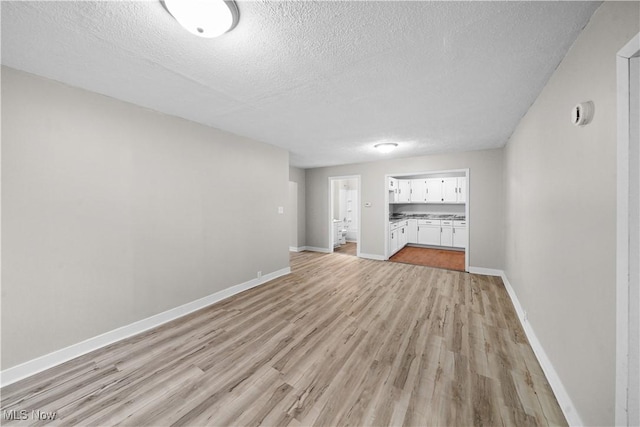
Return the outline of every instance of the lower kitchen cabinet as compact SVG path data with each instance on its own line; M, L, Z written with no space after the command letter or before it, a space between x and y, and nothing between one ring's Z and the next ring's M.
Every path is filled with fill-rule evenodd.
M410 244L417 244L418 242L417 225L417 219L409 219L407 229L408 227L408 232L407 243Z
M399 240L398 250L401 249L408 244L408 224L407 226L406 224L401 226L398 230L399 232L398 236Z
M440 237L441 231L440 220L418 220L417 227L417 243L424 245L438 245L439 247L441 241Z
M466 221L453 221L453 238L452 247L467 248L468 243L467 234L467 226Z
M393 255L398 249L398 235L397 230L392 230L394 231L390 231L389 245L389 249L390 255Z
M441 228L440 245L443 246L454 247L453 240L453 221L447 220L442 220L441 223Z

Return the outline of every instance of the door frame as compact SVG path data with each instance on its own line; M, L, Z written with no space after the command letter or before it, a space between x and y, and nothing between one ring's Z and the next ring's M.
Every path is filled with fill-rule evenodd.
M636 317L640 301L630 301L630 294L637 293L638 282L630 277L632 270L637 267L637 261L631 259L633 248L638 242L630 242L630 227L637 227L639 219L631 217L630 203L638 203L638 183L630 182L630 173L637 177L640 166L640 161L638 157L631 158L632 148L630 144L639 142L631 140L630 100L631 81L630 68L631 58L640 56L640 32L626 44L617 54L616 60L617 76L617 201L616 286L616 379L615 402L615 425L630 425L629 400L638 397L638 379L632 380L633 371L630 367L638 364L638 349L630 349L630 343L637 347L639 337L630 337L631 333L638 334L637 325L635 331L630 326L630 319Z
M328 177L328 194L329 200L328 207L329 205L328 214L328 253L334 253L334 248L332 243L333 239L333 213L334 207L333 203L334 197L333 193L334 189L333 182L336 181L351 179L355 179L357 187L358 207L358 213L357 211L358 224L356 250L356 256L361 257L362 237L361 231L362 229L362 212L361 189L361 175L347 175L345 176L332 176Z
M465 249L465 271L469 272L470 248L471 244L470 233L470 227L471 223L470 218L470 196L471 192L470 173L470 168L464 168L462 169L436 170L411 173L406 173L386 174L384 180L384 225L385 235L384 239L385 243L385 249L384 260L388 260L390 251L389 246L389 198L388 183L389 178L405 177L423 175L435 175L457 173L457 174L464 173L466 180L466 193L465 213L467 224L466 230L467 238L467 246Z

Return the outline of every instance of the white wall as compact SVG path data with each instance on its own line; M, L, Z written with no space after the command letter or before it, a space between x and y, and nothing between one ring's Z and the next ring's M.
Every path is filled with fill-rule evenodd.
M469 187L470 201L470 266L501 269L503 257L503 201L502 188L503 184L502 169L503 165L502 150L498 149L416 157L311 169L306 170L307 196L306 202L307 224L307 246L328 248L328 219L329 209L328 177L336 176L361 175L361 191L359 205L361 210L360 237L360 249L363 254L384 257L385 222L389 220L385 215L384 203L386 190L385 174L403 174L470 168L470 183ZM371 202L371 207L364 207L364 202Z
M298 183L289 180L289 191L288 206L287 206L289 217L290 222L289 231L289 243L290 249L293 248L297 250L298 246L298 200Z
M2 67L2 249L2 370L254 278L258 270L265 274L288 267L288 215L278 215L278 206L287 206L288 153L284 150L38 77Z
M639 29L639 2L607 2L606 1L595 13L520 124L505 148L505 197L506 221L505 270L531 325L572 400L582 421L588 425L612 425L614 421L615 340L616 182L616 53ZM569 121L571 107L588 99L595 103L595 115L592 123L584 128L574 127Z
M305 171L306 170L294 167L289 167L289 181L297 183L297 239L296 245L291 245L297 248L303 248L306 244L306 212L305 208L306 202L306 190Z

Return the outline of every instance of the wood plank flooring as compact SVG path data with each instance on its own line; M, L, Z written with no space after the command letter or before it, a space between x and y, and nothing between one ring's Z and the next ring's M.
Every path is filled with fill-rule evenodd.
M355 242L348 242L338 247L334 248L334 253L342 254L346 255L357 256L357 243Z
M29 411L29 420L2 422L6 425L178 425L367 426L566 425L565 419L525 337L501 280L497 278L403 264L367 260L349 256L304 252L292 254L292 273L165 325L81 357L1 389L1 411ZM55 421L31 419L31 410L56 413Z
M406 246L391 257L389 261L404 263L461 271L465 271L465 251L449 250Z

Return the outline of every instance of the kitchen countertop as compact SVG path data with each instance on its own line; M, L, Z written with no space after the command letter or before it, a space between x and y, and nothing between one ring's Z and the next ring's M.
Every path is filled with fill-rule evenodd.
M390 217L388 221L400 221L408 219L419 219L442 220L453 220L462 221L466 220L466 216L457 214L406 214L408 215Z

